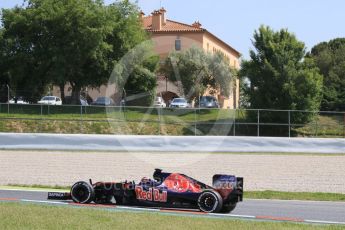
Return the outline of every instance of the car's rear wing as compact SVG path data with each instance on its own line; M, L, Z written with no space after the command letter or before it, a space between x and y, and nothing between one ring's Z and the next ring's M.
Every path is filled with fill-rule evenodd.
M224 199L235 199L238 201L242 201L243 199L243 177L238 177L231 175L230 175L217 174L213 176L213 188L214 188L220 192Z

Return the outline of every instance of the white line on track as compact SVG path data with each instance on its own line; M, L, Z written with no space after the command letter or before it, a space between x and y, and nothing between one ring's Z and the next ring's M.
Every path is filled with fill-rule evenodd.
M66 205L70 204L69 203L54 201L44 201L34 200L24 199L20 199L20 201L25 202L36 203L40 203L53 204Z
M116 206L116 208L121 209L130 210L137 211L135 210L140 211L145 211L156 212L160 212L160 210L158 209L140 208L133 207L123 206Z
M222 217L220 216L227 217L242 218L253 219L251 218L256 218L255 216L249 215L242 215L228 214L224 214L212 213L207 214L213 216L217 216Z
M307 223L322 224L332 224L341 225L345 225L345 222L339 222L331 221L327 221L311 220L305 220L303 221Z

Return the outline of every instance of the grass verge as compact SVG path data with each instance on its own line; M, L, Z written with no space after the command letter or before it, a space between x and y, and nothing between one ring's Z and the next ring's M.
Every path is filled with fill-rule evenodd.
M0 203L0 229L49 229L140 229L230 229L324 229L345 229L341 226L327 225L323 226L281 222L263 222L236 220L218 219L191 217L173 216L164 214L152 213L148 213L112 212L103 210L74 208L70 207L46 206L41 206L32 204L10 203Z
M28 190L28 191L32 190L41 191L39 190L46 191L50 190L55 191L61 191L63 192L68 191L70 190L70 186L61 186L55 185L55 186L37 185L29 185L13 184L9 184L5 186L0 186L0 189L13 189L24 190Z
M268 199L289 200L300 200L319 201L328 201L345 202L345 194L331 193L309 192L288 192L272 191L266 190L268 191L245 191L244 194L244 199Z
M119 107L110 108L89 106L81 108L80 106L58 106L24 105L11 104L8 111L7 105L0 105L0 132L7 132L30 133L36 132L43 133L63 133L72 134L76 133L95 134L122 134L145 135L195 135L195 130L197 130L197 135L219 135L223 136L232 135L236 132L236 136L257 136L257 116L251 117L246 110L212 109L176 109L166 108L162 109L138 107L126 107L123 111L123 108ZM291 132L292 136L304 137L326 137L341 138L345 136L344 113L320 113L320 115L314 117L312 121L306 124L291 124ZM286 124L281 126L277 125L277 121L264 121L267 123L273 123L273 125L261 125L260 130L260 136L288 136L289 133L287 128L288 120L278 122ZM265 111L271 115L280 114L280 116L288 118L288 111ZM300 111L295 111L290 113L292 118L300 115Z

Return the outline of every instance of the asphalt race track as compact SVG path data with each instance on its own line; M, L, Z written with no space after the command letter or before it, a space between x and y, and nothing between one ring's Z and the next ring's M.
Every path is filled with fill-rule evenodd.
M328 202L306 201L292 201L270 200L246 200L243 202L239 203L235 210L229 214L206 214L193 210L189 212L184 211L155 209L140 208L110 205L81 205L87 207L112 209L120 211L123 210L130 211L155 212L159 211L169 212L174 215L201 215L207 217L230 218L269 220L284 221L301 222L325 224L338 224L345 225L345 202ZM64 201L47 201L47 192L37 191L0 190L0 202L27 202L56 205L74 205Z

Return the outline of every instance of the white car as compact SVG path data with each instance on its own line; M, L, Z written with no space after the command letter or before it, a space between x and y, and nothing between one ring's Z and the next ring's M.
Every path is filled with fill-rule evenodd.
M184 98L174 98L170 104L170 108L189 108L190 106L186 99Z
M157 107L165 108L166 107L166 103L164 101L162 97L156 97L156 98L154 102L154 106Z
M30 103L26 101L22 98L24 97L16 97L18 98L15 97L10 100L9 101L10 104L28 104Z
M62 105L62 101L59 97L53 96L47 96L43 97L39 102L38 100L38 104L53 105Z

